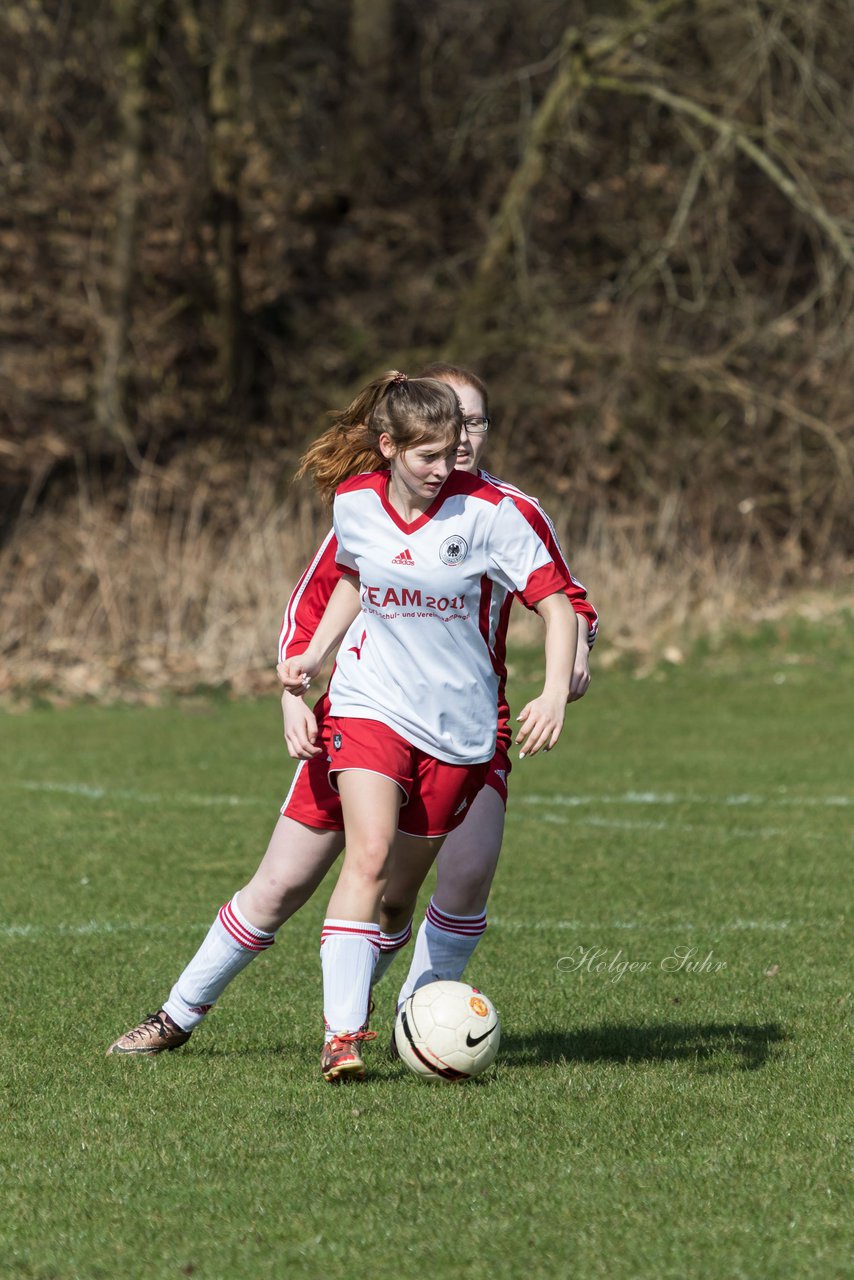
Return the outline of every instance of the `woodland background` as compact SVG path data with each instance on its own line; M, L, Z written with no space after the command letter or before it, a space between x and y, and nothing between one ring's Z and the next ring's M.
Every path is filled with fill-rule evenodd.
M572 565L603 612L602 662L624 653L675 660L691 639L792 601L819 613L849 598L852 537L854 202L854 9L848 0L571 0L313 0L7 0L0 15L0 695L156 697L165 688L269 689L281 606L328 519L293 473L301 449L358 387L384 369L444 358L475 368L490 385L494 426L487 466L539 495L563 532Z

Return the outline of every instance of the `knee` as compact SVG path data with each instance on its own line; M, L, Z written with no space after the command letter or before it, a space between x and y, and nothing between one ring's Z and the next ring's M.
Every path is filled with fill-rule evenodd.
M415 899L388 891L383 894L381 901L382 923L386 932L393 933L399 932L413 916L415 905Z
M249 922L258 928L274 931L280 927L292 912L293 908L290 902L287 887L271 880L260 882L256 879L241 889L237 896L237 906Z
M492 882L492 869L487 870L473 866L464 869L457 868L452 876L439 873L433 898L439 908L453 915L470 916L479 914L485 910Z
M436 887L434 898L443 909L453 914L466 915L477 914L483 910L490 892L497 864L500 844L485 843L477 847L464 846L459 849L443 849L438 862Z
M390 850L388 844L381 840L369 840L352 849L348 849L345 864L346 873L353 879L367 885L384 885L387 880L390 860Z

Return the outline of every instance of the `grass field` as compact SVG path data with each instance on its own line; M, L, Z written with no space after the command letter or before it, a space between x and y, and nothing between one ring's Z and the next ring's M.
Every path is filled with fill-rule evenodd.
M515 765L504 858L491 901L491 925L468 973L500 1007L505 1032L497 1070L461 1087L425 1087L384 1054L400 963L383 985L368 1082L334 1090L319 1078L320 985L318 939L328 885L281 933L276 947L241 976L185 1050L145 1062L103 1057L111 1038L159 1004L221 903L254 870L290 775L275 702L235 704L203 698L169 708L41 710L0 718L2 741L2 1185L0 1275L54 1280L103 1277L490 1277L716 1278L850 1277L850 1047L843 1028L851 1005L850 867L852 805L850 687L854 664L851 626L761 636L637 681L627 672L599 673L554 755ZM514 701L519 705L532 659L517 655Z

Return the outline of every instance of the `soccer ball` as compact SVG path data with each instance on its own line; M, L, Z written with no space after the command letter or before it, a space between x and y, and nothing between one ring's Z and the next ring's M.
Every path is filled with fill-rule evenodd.
M443 980L424 985L405 1001L397 1015L394 1032L394 1040L401 1059L410 1070L423 1079L435 1082L464 1080L483 1072L495 1059L499 1046L501 1029L498 1014L490 1000L475 988L463 982Z

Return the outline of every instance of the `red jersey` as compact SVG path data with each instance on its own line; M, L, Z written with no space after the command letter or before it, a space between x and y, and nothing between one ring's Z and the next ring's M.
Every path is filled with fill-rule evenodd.
M321 619L333 590L344 571L336 561L340 550L334 533L331 529L296 585L286 606L279 636L278 661L300 655L307 647ZM598 628L598 613L588 598L586 588L571 573L552 523L538 502L518 489L482 471L477 474L504 495L512 498L517 508L542 542L550 558L565 579L564 591L576 613L588 622L590 644L594 642ZM506 751L511 743L510 712L506 697L506 640L513 594L508 593L501 606L492 644L492 659L498 673L498 742Z

